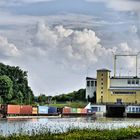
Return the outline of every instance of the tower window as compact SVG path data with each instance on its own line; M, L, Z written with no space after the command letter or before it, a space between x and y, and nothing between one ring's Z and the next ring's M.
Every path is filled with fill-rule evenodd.
M131 84L131 80L128 80L128 84Z
M136 84L139 84L139 80L136 80Z
M95 86L97 86L97 81L95 81Z
M90 84L90 81L87 81L87 85L89 88Z
M94 81L91 81L91 86L94 86Z
M132 84L135 84L135 80L132 80Z

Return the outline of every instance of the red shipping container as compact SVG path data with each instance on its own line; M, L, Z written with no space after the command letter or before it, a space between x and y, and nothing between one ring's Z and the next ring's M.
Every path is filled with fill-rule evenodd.
M81 113L86 114L87 113L87 109L83 109L82 108Z
M7 108L7 114L20 114L20 105L8 105Z
M31 115L32 113L32 106L28 105L21 105L20 108L20 115Z
M63 108L63 114L66 114L71 113L71 108Z

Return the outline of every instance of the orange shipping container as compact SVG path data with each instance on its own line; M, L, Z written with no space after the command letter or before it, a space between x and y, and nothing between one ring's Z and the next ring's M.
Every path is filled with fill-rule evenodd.
M8 105L7 108L7 114L20 114L20 105Z
M63 108L63 114L66 114L71 113L71 108Z

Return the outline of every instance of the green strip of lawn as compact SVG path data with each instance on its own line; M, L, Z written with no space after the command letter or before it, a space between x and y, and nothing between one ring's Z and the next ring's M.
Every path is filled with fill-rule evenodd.
M48 132L43 132L38 134L32 133L33 134L29 136L29 135L20 134L18 135L13 135L6 137L1 136L0 139L1 140L124 140L129 139L136 138L140 137L140 128L136 127L130 127L126 128L123 128L115 130L101 130L83 129L84 130L74 129L70 130L67 132L63 133L53 134L47 131Z

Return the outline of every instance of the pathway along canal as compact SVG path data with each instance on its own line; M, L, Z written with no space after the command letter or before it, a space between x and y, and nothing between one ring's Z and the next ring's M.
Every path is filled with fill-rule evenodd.
M128 118L98 118L86 117L80 118L80 117L78 118L49 118L31 119L5 119L0 120L0 135L7 135L15 133L20 133L22 132L30 134L34 131L36 133L38 133L40 131L46 131L47 129L52 132L56 133L59 132L64 132L68 130L66 129L73 128L90 128L97 129L95 128L102 129L113 129L122 128L130 126L140 126L140 119Z

